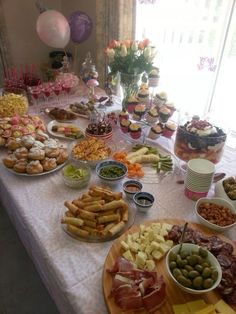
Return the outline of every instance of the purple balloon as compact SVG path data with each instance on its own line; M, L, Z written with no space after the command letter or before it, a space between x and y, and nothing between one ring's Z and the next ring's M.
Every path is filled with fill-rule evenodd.
M73 12L69 17L68 21L70 26L71 36L72 41L76 43L81 43L85 41L91 35L92 29L93 24L91 19L86 13L79 11L75 11L77 12Z

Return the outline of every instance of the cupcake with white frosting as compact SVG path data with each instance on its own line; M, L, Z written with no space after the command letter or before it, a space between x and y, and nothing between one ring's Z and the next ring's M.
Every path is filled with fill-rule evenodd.
M157 122L159 115L156 107L153 107L147 112L146 117L146 121L150 123L154 123Z
M176 131L177 127L177 126L174 122L170 121L167 121L163 130L163 134L162 134L164 137L171 138L175 131Z

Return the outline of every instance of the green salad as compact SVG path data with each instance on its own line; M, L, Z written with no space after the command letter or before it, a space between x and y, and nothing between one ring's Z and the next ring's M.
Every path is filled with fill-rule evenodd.
M100 169L100 175L106 178L117 178L125 174L125 170L118 166L113 165L109 166L110 165L106 166Z
M76 167L73 165L71 164L67 164L63 169L63 175L68 178L73 179L81 179L88 176L89 172L86 168L80 168Z

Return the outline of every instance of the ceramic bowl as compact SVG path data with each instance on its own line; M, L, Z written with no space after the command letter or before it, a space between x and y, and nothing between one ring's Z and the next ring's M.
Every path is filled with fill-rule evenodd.
M133 199L134 194L135 194L141 191L143 186L142 187L142 183L136 180L129 180L125 182L124 181L123 187L123 191L124 191L126 196L128 197L126 198Z
M222 198L211 198L203 197L198 200L195 205L195 213L200 223L208 228L218 232L224 232L231 228L236 226L236 219L234 223L226 226L220 226L216 224L210 222L204 218L199 214L198 209L200 205L201 204L205 202L212 203L221 206L223 206L229 209L232 214L236 215L236 210L233 205L226 200Z
M230 199L226 192L225 191L223 184L223 182L226 180L224 179L223 179L219 181L215 184L215 196L218 197L222 198L231 203L234 207L236 210L236 200L234 200Z
M153 206L154 200L155 200L153 195L147 192L139 192L135 194L134 193L133 200L136 206L138 211L142 212L146 212Z
M102 182L108 185L113 185L119 183L126 175L128 170L126 166L122 163L114 160L106 160L108 161L103 161L97 164L96 169L96 173ZM105 174L104 175L104 170L107 173ZM118 175L117 173L118 170Z
M173 275L169 265L170 261L170 255L173 253L177 254L179 252L180 244L178 244L170 249L166 257L166 268L170 278L177 287L186 292L192 294L201 294L206 293L215 289L220 283L222 276L222 272L221 267L218 261L214 255L208 251L207 250L208 253L207 260L213 268L217 270L218 274L217 278L213 285L209 288L197 290L196 289L187 287L180 283ZM190 253L193 251L198 251L199 247L198 245L189 243L184 243L182 247L182 251L186 251L186 252Z

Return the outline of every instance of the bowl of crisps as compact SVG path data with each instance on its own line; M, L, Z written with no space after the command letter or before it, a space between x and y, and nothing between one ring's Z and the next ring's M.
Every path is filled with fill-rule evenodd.
M86 138L75 141L71 144L70 151L70 155L71 159L75 162L83 162L90 166L90 167L95 168L98 163L105 160L110 159L116 149L115 143L113 141L109 140L105 140L92 137L86 137Z
M8 117L12 117L16 115L25 115L28 110L29 105L26 93L23 89L11 90L5 89L2 96L0 96L0 116L1 118Z

